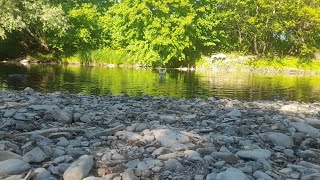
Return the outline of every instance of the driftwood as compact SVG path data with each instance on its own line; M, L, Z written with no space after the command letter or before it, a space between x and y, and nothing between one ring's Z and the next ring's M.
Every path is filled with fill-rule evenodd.
M39 135L47 135L52 133L61 132L68 132L73 133L71 132L81 133L85 133L88 131L84 129L74 128L51 128L49 129L41 130L37 130L29 132L28 132L17 134L19 136L25 136L38 134Z
M35 178L35 173L33 169L28 172L28 174L21 180L31 180Z

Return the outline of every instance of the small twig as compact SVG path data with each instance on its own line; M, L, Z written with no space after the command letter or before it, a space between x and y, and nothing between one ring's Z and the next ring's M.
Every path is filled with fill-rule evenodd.
M35 134L46 135L53 133L60 132L77 132L86 133L86 130L77 128L50 128L52 129L39 130L23 133L17 134L18 136L33 135Z

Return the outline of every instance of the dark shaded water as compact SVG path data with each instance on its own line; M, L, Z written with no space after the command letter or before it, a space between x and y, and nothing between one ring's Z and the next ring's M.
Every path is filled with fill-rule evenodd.
M313 75L308 76L296 75L269 75L237 73L197 72L186 72L175 70L168 70L165 77L159 77L158 70L144 69L121 68L86 67L72 66L62 66L36 65L26 66L11 64L4 64L0 63L0 89L4 90L11 89L20 90L26 87L31 87L38 91L47 92L60 91L72 93L81 93L98 95L109 94L116 94L141 95L148 94L154 96L166 96L182 98L188 98L199 97L204 98L212 96L221 96L244 100L273 100L277 99L284 100L292 100L308 102L320 101L320 76Z

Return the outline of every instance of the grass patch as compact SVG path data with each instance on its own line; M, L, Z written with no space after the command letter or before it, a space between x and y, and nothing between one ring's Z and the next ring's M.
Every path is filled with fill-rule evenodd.
M281 70L288 70L292 69L297 70L305 70L316 71L320 71L320 61L318 60L307 59L303 59L295 57L285 57L283 58L277 57L273 58L267 58L251 60L249 61L249 65L254 68L273 68Z
M102 64L100 65L106 64L110 64L119 65L124 64L129 65L133 64L130 60L127 52L123 50L113 50L109 48L102 48L104 49L100 49L91 51L82 51L75 54L69 57L63 58L62 57L62 62L67 63L77 63L90 65L91 64Z

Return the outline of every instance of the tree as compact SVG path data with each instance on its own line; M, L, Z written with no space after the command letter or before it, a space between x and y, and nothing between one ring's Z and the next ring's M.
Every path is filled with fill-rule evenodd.
M138 62L145 64L157 64L162 65L166 64L170 61L182 61L186 59L185 49L186 49L194 45L190 38L189 29L192 28L192 23L196 15L195 10L194 12L192 1L186 0L171 0L163 2L151 1L143 0L139 1L131 0L123 0L111 7L106 15L102 19L104 31L110 33L113 47L116 48L125 48L132 56L132 60Z
M7 33L15 33L17 37L20 41L26 48L34 48L34 46L39 46L41 50L47 52L51 51L50 39L58 36L62 36L66 31L67 27L67 19L60 5L52 6L44 1L38 0L30 1L26 0L18 1L4 0L0 0L1 9L0 12L0 38L6 38Z

